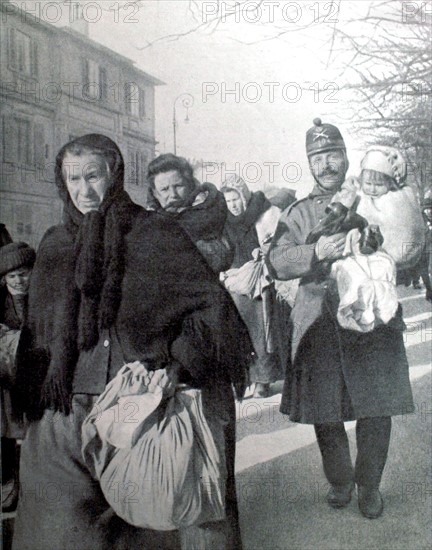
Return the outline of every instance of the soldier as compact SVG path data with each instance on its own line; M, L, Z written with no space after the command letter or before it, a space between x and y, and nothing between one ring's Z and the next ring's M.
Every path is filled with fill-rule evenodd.
M402 333L404 328L401 306L390 322L364 334L340 328L336 318L338 298L328 283L328 263L341 257L344 249L346 235L342 233L329 236L321 236L316 244L305 244L309 232L324 218L327 206L344 181L348 166L345 143L338 128L315 118L314 125L306 134L306 147L310 168L317 184L306 198L298 201L282 213L267 259L270 272L274 278L285 280L300 278L300 283L291 317L292 344L291 357L287 370L280 412L290 416L292 421L314 425L326 477L330 484L327 501L334 508L344 507L349 503L356 482L358 486L358 502L361 513L370 520L379 517L383 511L383 500L378 489L387 457L391 428L391 416L414 411L408 372L408 366ZM356 432L358 452L354 469L351 462L347 435L342 422L357 419Z

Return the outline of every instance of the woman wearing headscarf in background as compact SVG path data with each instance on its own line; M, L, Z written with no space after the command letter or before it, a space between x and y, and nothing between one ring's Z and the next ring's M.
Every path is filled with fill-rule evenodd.
M281 306L277 301L274 283L269 275L263 260L276 228L280 213L280 209L270 203L261 191L251 193L243 179L238 176L233 175L222 183L221 191L225 198L229 212L225 226L225 235L234 248L234 258L231 269L221 274L221 279L231 294L243 319L249 330L256 353L255 360L250 371L250 381L255 384L253 397L258 398L270 396L270 383L282 378L283 364ZM254 271L249 275L249 268Z
M180 226L134 204L124 190L124 163L119 148L111 139L99 134L89 134L64 145L56 157L56 184L64 204L64 223L49 229L41 242L30 285L28 318L19 345L16 390L18 403L30 422L21 457L21 494L15 523L14 546L15 550L94 550L111 548L190 548L190 529L200 548L214 547L216 537L220 548L241 548L234 480L235 408L232 385L242 394L252 347L245 328L229 296L215 279L214 274ZM125 363L142 362L154 375L165 370L173 388L180 382L201 390L205 417L227 422L225 430L226 484L226 520L164 533L159 531L134 527L113 513L81 453L82 425L100 395ZM133 487L140 487L142 479L129 479Z
M2 223L1 232L1 241L6 244L0 248L0 276L1 280L0 293L0 372L1 394L1 454L2 476L2 512L14 511L18 502L19 462L19 446L16 441L24 437L25 431L23 423L14 421L12 403L9 389L14 382L15 370L15 355L21 327L26 313L29 282L32 268L35 260L35 252L30 246L23 242L13 243L8 232Z

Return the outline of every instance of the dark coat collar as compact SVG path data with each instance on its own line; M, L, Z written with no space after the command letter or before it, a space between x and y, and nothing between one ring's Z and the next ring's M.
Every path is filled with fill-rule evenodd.
M193 241L217 238L221 236L227 219L228 211L225 200L222 194L213 184L206 182L197 186L192 194L188 198L189 205L179 212L168 212L162 209L159 203L155 200L154 204L157 211L167 218L176 220L190 236Z

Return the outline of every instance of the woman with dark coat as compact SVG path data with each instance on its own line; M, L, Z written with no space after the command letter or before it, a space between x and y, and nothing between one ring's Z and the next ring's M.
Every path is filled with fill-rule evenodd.
M223 233L228 211L223 195L213 184L207 182L200 184L193 174L193 169L190 163L184 158L168 153L159 156L150 163L148 169L148 181L150 185L148 208L155 210L169 219L174 220L185 230L214 271L218 273L229 268L233 258L233 250Z
M56 158L56 183L64 205L65 222L48 230L41 243L30 286L28 319L18 348L17 400L30 422L22 450L21 471L22 497L19 502L13 544L16 550L75 550L115 548L190 548L192 539L197 547L241 548L234 479L235 411L232 385L242 394L252 347L247 332L228 294L215 280L214 274L183 230L175 223L135 205L123 189L124 163L117 145L105 136L90 133L63 146ZM205 416L226 423L225 444L228 475L226 490L226 521L194 526L168 533L132 527L115 515L105 500L98 482L92 477L81 455L81 426L97 399L124 364L139 360L151 370L166 368L174 385L177 381L202 390Z

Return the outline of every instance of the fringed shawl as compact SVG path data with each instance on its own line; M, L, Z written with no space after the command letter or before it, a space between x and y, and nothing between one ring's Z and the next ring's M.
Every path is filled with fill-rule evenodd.
M201 335L198 350L203 359L201 367L197 362L196 369L209 368L207 379L217 384L218 378L231 380L241 396L246 382L247 370L253 349L246 329L229 295L215 279L214 274L181 227L155 213L146 211L132 203L120 185L111 188L98 211L83 216L72 209L66 195L66 224L50 228L41 243L31 281L29 296L29 313L18 350L17 399L19 408L31 418L38 418L45 407L69 413L72 394L72 383L76 364L80 352L91 348L97 343L100 330L115 326L120 339L125 341L135 352L136 359L146 360L151 356L159 366L172 359L171 347L176 339L186 344L191 338L186 333L192 322ZM194 365L184 364L194 377ZM190 349L196 350L195 342L190 342Z

